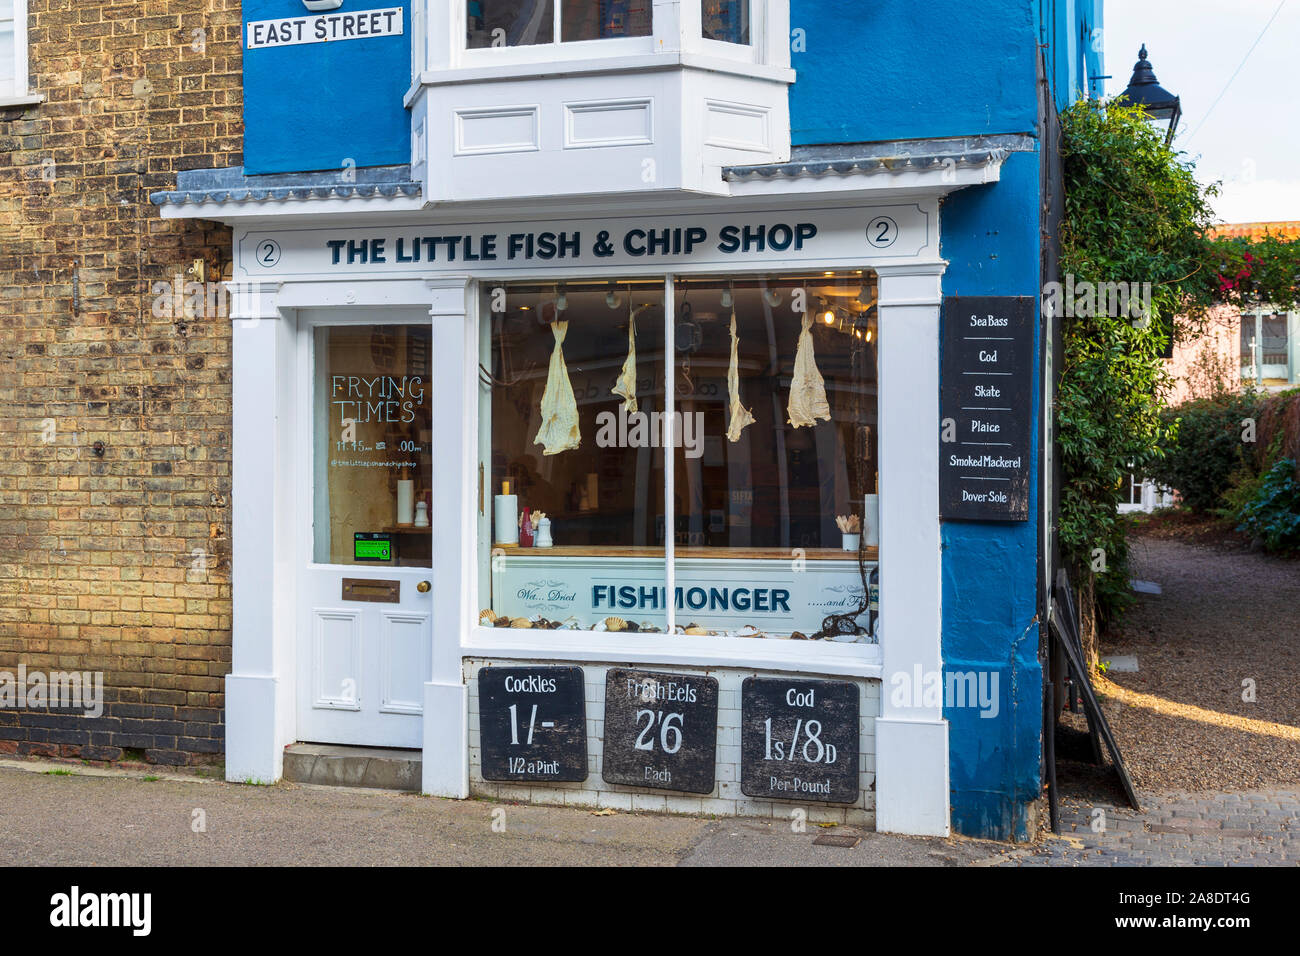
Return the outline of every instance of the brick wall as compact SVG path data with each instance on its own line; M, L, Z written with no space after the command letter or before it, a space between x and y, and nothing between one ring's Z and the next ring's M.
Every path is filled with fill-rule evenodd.
M98 760L140 756L158 763L189 763L223 750L223 678L230 666L229 512L230 464L230 343L228 321L193 309L155 310L155 284L174 278L218 280L229 266L230 232L219 224L161 221L148 193L174 187L176 170L241 164L240 16L238 0L80 0L30 0L30 87L47 98L38 106L0 108L0 619L0 671L102 671L105 705L99 718L5 703L0 709L0 753L59 755Z
M577 663L583 670L586 694L588 778L582 783L520 784L487 781L482 778L477 674L485 666L563 665L559 662L465 660L464 665L469 694L470 791L475 795L526 803L729 816L753 816L791 819L794 810L803 809L807 821L875 826L874 722L880 710L880 681L870 680L852 681L861 688L860 749L859 755L860 795L853 806L830 805L809 801L780 801L751 798L741 793L740 766L741 686L746 677L775 675L737 669L704 669L655 666L645 669L668 673L708 674L719 681L716 781L713 793L703 796L605 783L601 775L603 748L606 677L609 668L629 665Z

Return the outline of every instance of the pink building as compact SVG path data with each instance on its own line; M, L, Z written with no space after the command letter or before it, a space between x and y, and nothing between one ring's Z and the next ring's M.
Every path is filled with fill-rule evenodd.
M1284 312L1271 307L1245 312L1224 305L1214 310L1203 336L1177 344L1167 366L1175 379L1175 387L1169 398L1170 404L1178 404L1190 398L1204 396L1223 388L1237 390L1250 382L1269 391L1277 391L1300 384L1300 312ZM1259 237L1267 233L1300 239L1300 221L1285 222L1236 224L1220 227L1218 235Z

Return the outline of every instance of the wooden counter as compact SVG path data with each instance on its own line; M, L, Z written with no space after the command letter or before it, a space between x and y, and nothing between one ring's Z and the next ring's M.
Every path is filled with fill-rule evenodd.
M555 546L548 548L522 548L517 545L494 544L492 548L513 557L538 556L569 557L662 558L665 553L664 548L653 546ZM742 547L736 548L689 546L680 546L675 549L676 558L697 559L701 558L747 560L775 560L788 561L798 557L793 548L764 548ZM855 560L858 552L824 548L802 549L804 559L818 561ZM878 560L878 547L867 547L865 551L866 559L873 562Z

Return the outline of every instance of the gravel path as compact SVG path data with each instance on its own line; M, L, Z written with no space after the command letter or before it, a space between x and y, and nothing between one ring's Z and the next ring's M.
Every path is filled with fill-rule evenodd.
M1162 595L1142 594L1121 625L1101 641L1102 656L1136 654L1139 673L1114 673L1096 681L1134 782L1140 790L1228 791L1300 783L1300 561L1275 559L1258 553L1141 535L1133 539L1133 577L1161 585Z

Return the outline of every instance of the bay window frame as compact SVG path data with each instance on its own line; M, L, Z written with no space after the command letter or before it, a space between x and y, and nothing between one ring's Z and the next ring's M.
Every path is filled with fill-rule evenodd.
M749 640L719 635L683 637L672 632L677 622L676 602L675 477L676 346L677 280L705 278L713 273L653 272L648 277L664 277L664 477L662 492L664 513L664 579L667 596L665 633L620 634L587 630L543 630L485 627L474 620L464 638L460 653L467 658L570 661L633 660L648 664L707 667L725 666L810 675L881 678L884 671L883 640L872 643L811 642L775 639ZM485 425L490 450L490 427L481 412L478 374L467 376L466 404L475 418L469 429L475 453L467 457L466 484L478 488ZM480 574L493 574L490 533L485 540L481 529L467 540L467 606L479 607ZM866 269L876 273L878 283L882 281L879 267L869 263L840 264L816 262L758 271L742 270L727 275L732 278L776 277L791 269ZM482 306L482 285L489 280L475 280L467 297L472 311L469 340L481 350L488 321ZM886 601L883 585L885 545L883 533L875 565L881 569L882 586L880 604L882 619ZM878 390L878 448L884 448L883 409L884 391ZM594 279L600 277L586 271L561 277L570 279ZM883 341L885 324L883 309L876 326ZM501 279L506 282L529 282L531 278L521 275ZM481 351L475 354L474 368L484 360ZM934 521L938 523L936 487ZM488 545L485 570L484 539ZM473 503L477 515L481 498ZM535 281L556 281L549 276Z
M736 44L703 38L701 8L697 0L652 0L652 20L650 36L564 41L561 29L561 0L554 1L555 38L548 43L508 47L471 48L467 47L468 13L466 0L449 0L444 4L430 4L429 0L413 0L412 20L419 32L413 39L413 64L418 82L422 73L499 68L550 73L565 66L608 64L613 67L643 68L650 62L667 56L677 60L694 57L704 61L735 63L739 68L789 68L789 0L750 0L750 43Z

